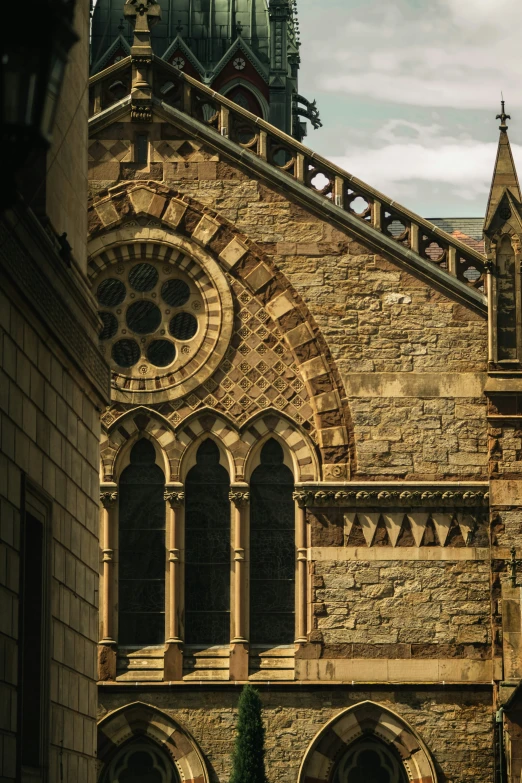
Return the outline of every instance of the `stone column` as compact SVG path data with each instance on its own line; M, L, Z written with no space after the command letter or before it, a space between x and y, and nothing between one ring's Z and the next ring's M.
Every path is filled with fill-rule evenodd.
M248 643L245 632L247 606L246 601L247 594L246 587L246 576L245 541L250 495L246 484L232 486L229 496L233 507L233 540L234 562L234 582L233 595L234 617L234 635L231 641L230 678L235 681L246 681L248 677Z
M302 644L307 642L308 638L308 605L307 594L308 586L307 573L308 569L307 556L308 551L307 546L307 527L305 497L302 493L297 492L293 494L297 504L296 546L297 551L297 633L296 644Z
M115 485L102 485L100 492L101 514L101 533L102 575L101 612L102 638L99 643L98 659L100 680L111 680L116 678L116 641L114 637L113 618L114 613L113 594L114 571L113 573L114 558L113 541L114 531L117 525L117 506L118 494Z
M169 599L168 632L164 662L164 676L166 681L182 681L183 653L183 641L180 637L179 631L180 601L180 567L181 563L179 546L184 506L185 495L182 485L167 485L164 495L167 506L168 556L168 577L167 588Z

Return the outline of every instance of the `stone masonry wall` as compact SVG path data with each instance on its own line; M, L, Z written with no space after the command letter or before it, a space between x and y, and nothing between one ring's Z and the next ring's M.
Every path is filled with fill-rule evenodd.
M263 715L266 728L266 762L268 783L295 783L301 763L309 745L325 724L343 709L364 700L372 700L395 712L417 730L435 760L440 783L491 783L493 762L491 691L489 687L456 689L449 687L444 691L438 689L402 687L400 691L387 688L362 688L349 687L332 690L326 688L301 690L262 689ZM126 692L114 693L102 688L100 692L100 717L132 700L151 704L166 712L193 736L205 756L212 783L224 783L229 779L235 732L236 712L239 689L214 691L208 685L204 691L185 688L163 692L133 688L132 695Z
M33 329L34 322L1 291L0 303L0 469L1 538L0 543L0 702L2 706L0 732L0 780L14 781L16 751L17 657L21 482L23 473L53 499L51 540L52 546L50 656L50 781L60 781L59 754L63 765L64 780L95 783L96 644L98 637L98 503L98 469L100 428L98 412L80 384L71 375L64 360L43 328Z
M352 477L371 480L384 477L412 480L467 479L487 479L487 440L484 402L481 389L473 395L462 383L457 392L455 379L459 373L478 375L486 370L487 342L486 321L468 308L453 301L388 260L372 252L347 235L223 160L214 152L162 122L154 124L150 133L151 161L146 167L128 162L133 131L128 122L118 122L91 139L91 194L101 194L109 187L125 179L155 179L213 209L270 256L304 300L324 336L347 390L353 374L392 374L402 385L399 395L385 391L375 399L347 393L352 419L355 450ZM415 379L428 373L447 377L446 390L431 386L420 395Z
M321 634L324 642L323 657L383 657L393 658L428 657L449 657L484 658L490 655L491 634L490 627L489 564L470 561L451 562L443 561L402 561L398 559L383 561L344 560L335 562L322 561L313 563L313 592L315 627Z

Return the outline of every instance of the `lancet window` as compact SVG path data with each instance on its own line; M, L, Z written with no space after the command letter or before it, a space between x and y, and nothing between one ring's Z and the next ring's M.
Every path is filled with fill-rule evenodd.
M186 499L185 504L185 642L189 644L227 644L230 639L230 533L231 520L229 494L230 482L228 472L220 463L220 451L213 440L207 439L199 447L196 457L196 464L188 473L185 488Z
M250 484L251 509L250 514L250 641L254 643L291 644L295 638L295 507L293 499L294 479L291 471L284 463L283 449L273 437L263 446L260 457L260 465L253 471Z
M119 504L119 596L118 605L119 643L125 645L148 645L164 643L165 637L165 530L164 473L155 462L155 449L150 441L144 438L137 441L130 452L130 464L122 473L120 481Z
M515 257L510 238L506 236L502 238L498 259L498 276L497 280L498 292L497 313L498 339L498 360L514 360L518 359L517 342L517 300L515 265Z

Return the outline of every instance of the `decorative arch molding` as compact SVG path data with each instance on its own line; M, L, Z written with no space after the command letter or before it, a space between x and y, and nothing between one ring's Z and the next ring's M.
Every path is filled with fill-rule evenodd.
M142 406L125 413L113 422L101 444L102 481L106 483L116 481L121 468L123 454L127 452L130 444L142 434L154 439L165 456L165 462L168 467L166 477L168 481L179 482L183 474L183 461L195 442L201 440L207 432L221 444L231 459L231 481L245 481L245 466L250 462L253 451L272 434L287 448L294 465L294 473L296 482L320 481L320 466L315 447L308 435L283 414L273 409L256 415L239 428L227 417L209 408L196 411L175 430L170 421L155 410Z
M119 253L137 243L141 244L143 252L150 253L152 258L164 252L163 247L180 247L186 243L219 266L231 285L238 284L259 303L289 355L307 396L314 433L313 437L320 450L323 480L346 480L350 478L351 433L352 428L343 384L325 341L306 305L285 277L255 243L239 233L214 211L160 183L150 181L142 183L124 183L99 194L89 207L90 245L89 273L91 278L103 268L117 261ZM146 404L167 402L170 392L152 390ZM243 426L246 416L238 417L238 425ZM299 422L297 412L294 417Z
M100 446L102 482L111 482L116 480L121 472L121 462L123 453L127 451L130 443L134 441L141 435L147 435L156 442L160 450L165 456L166 479L172 471L172 462L174 450L175 436L172 426L169 421L156 410L142 406L140 406L129 411L114 421L102 438Z
M343 711L326 724L313 740L306 753L299 772L298 783L328 783L332 780L336 765L348 749L351 744L361 738L374 736L392 748L400 758L411 783L437 783L437 774L428 750L415 730L397 714L378 704L370 701L364 701Z
M136 702L111 712L98 723L98 758L100 766L99 780L105 767L123 745L135 739L148 739L163 749L173 762L183 783L208 783L209 777L202 753L192 736L168 715L155 707L141 702Z
M207 411L195 413L189 420L180 427L176 438L179 444L178 463L175 481L179 480L181 474L180 469L186 452L193 442L198 439L206 432L210 433L225 446L232 456L234 464L234 476L230 476L232 481L244 481L246 477L245 468L253 450L259 442L264 442L272 433L286 447L293 461L296 481L302 482L319 480L320 468L315 449L308 436L281 412L273 410L257 414L240 428L236 427L230 420L208 408Z

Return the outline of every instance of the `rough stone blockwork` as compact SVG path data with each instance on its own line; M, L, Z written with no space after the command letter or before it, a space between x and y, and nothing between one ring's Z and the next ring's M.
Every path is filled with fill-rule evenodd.
M425 688L393 690L349 686L341 690L311 689L305 693L286 692L281 689L261 693L264 720L267 727L266 758L268 779L273 783L295 783L301 763L308 747L318 732L343 709L362 701L371 700L397 713L421 734L426 745L435 758L440 783L490 783L492 773L491 750L491 713L489 688L465 694L448 687L447 692ZM204 699L199 691L162 693L141 691L140 698L164 711L187 729L205 752L212 783L228 780L230 774L238 691L217 693L207 688ZM100 717L128 702L127 694L106 694L102 692L100 699Z

